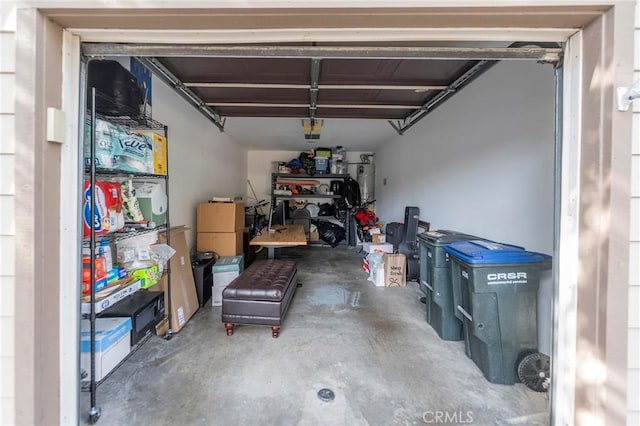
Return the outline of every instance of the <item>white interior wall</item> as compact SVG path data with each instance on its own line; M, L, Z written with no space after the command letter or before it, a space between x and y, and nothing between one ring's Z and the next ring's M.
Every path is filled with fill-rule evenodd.
M379 148L376 153L376 172L377 212L384 222L403 221L405 205L419 206L421 219L431 223L431 229L453 229L489 239L521 245L530 250L551 254L553 246L554 141L554 84L552 67L530 62L505 61L498 64L401 136ZM550 354L552 291L550 273L545 273L539 293L539 345L542 352Z
M185 225L191 229L187 233L187 240L189 247L195 246L196 210L197 203L207 201L213 196L245 196L245 182L247 174L247 159L246 150L221 131L165 84L154 76L152 81L153 93L153 119L168 125L168 153L170 184L170 219L172 225Z
M366 151L377 145L394 137L395 132L385 120L332 118L322 120L321 140L310 143L303 138L303 130L300 118L254 117L228 117L225 123L225 132L248 149L257 151L278 149L292 151L312 149L316 147L322 147L343 146L352 151Z
M301 151L259 151L251 150L247 152L247 163L248 165L247 178L251 184L258 200L269 200L271 192L270 186L271 184L271 174L273 171L273 162L283 161L287 162L299 155ZM247 189L248 205L252 204L257 201L253 199L253 195L247 182ZM264 210L266 214L268 210L268 205Z

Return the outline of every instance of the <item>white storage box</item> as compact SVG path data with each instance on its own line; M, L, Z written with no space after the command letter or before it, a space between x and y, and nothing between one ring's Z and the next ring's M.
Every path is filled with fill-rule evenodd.
M99 381L112 371L114 367L120 363L130 352L130 335L132 327L130 317L124 318L96 318L95 329L95 380ZM81 325L81 368L85 370L88 374L85 380L90 380L90 355L90 341L91 337L89 320L82 320Z
M213 281L212 302L212 306L222 306L222 292L226 286L234 280L243 270L243 255L238 256L233 256L221 257L213 266Z
M363 250L368 253L380 252L381 253L393 253L393 245L389 243L376 244L374 243L365 242L364 244L363 242Z

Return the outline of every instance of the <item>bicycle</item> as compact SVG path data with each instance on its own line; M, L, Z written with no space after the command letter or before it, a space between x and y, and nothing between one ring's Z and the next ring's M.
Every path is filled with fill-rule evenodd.
M260 235L262 230L268 223L268 217L262 212L262 207L270 203L268 200L261 200L252 205L245 207L245 224L248 226L250 239ZM256 248L255 253L259 253L263 249L263 245Z

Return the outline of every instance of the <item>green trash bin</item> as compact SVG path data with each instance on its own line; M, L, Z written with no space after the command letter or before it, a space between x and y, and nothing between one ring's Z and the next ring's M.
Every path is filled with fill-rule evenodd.
M527 251L520 247L486 241L473 241L453 242L444 248L451 258L451 275L454 292L455 315L463 322L463 333L466 353L482 371L486 378L492 383L513 384L517 381L517 365L524 356L537 351L537 319L536 310L540 271L551 268L551 256Z
M419 284L420 288L425 295L426 303L426 320L437 333L441 339L449 341L457 341L462 340L462 322L454 315L453 298L453 291L451 279L449 255L444 251L444 247L451 242L479 239L478 237L448 230L437 230L418 234L418 238L420 258L420 277Z

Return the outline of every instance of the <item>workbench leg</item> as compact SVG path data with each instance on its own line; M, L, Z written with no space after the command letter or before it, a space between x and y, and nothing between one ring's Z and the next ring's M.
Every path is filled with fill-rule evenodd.
M275 247L267 247L267 253L268 259L274 259L275 257Z

